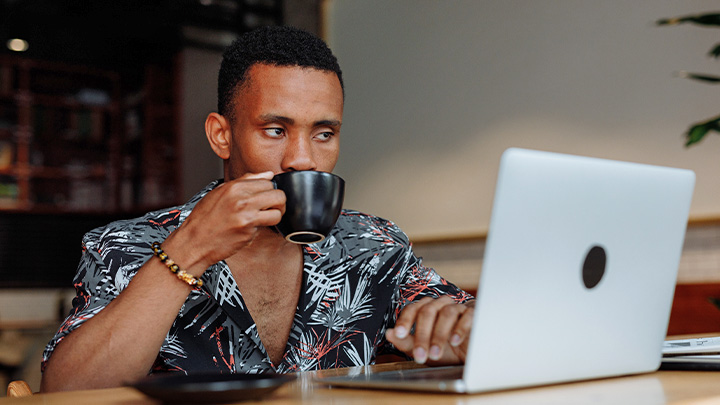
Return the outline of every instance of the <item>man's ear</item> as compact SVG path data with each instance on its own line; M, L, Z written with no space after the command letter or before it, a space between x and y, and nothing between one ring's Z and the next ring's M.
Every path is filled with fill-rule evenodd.
M232 133L229 120L217 113L213 112L208 115L206 119L205 126L206 135L211 147L218 157L224 160L229 159L231 142L232 138Z

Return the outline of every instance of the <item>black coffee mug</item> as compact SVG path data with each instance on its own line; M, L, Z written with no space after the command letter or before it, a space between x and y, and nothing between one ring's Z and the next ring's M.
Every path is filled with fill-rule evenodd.
M273 181L275 188L284 191L286 198L286 210L280 222L276 227L281 234L290 242L301 244L317 243L325 239L334 226L341 212L344 196L344 180L338 176L327 172L311 171L294 171L275 175Z

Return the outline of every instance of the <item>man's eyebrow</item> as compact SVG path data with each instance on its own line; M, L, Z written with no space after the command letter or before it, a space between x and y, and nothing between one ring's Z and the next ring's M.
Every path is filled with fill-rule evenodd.
M291 118L283 116L271 114L263 114L258 118L262 121L266 123L277 122L281 122L292 125L295 121Z
M323 126L340 127L342 123L338 120L321 120L316 122L315 121L315 126Z
M263 123L281 122L286 124L291 125L295 124L295 120L291 118L279 115L271 114L262 114L259 118ZM327 119L329 120L320 120L313 123L313 126L323 126L340 127L342 124L340 120Z

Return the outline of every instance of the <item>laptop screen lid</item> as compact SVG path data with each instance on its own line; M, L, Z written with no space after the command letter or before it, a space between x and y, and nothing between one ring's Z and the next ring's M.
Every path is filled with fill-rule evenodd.
M693 171L512 148L502 155L473 324L465 366L372 372L360 367L347 376L319 378L325 384L355 387L474 393L653 371L659 367L695 179ZM653 386L651 392L662 392L661 387Z
M687 170L512 148L501 159L469 350L463 376L466 392L476 392L654 371L659 367L695 180L694 172Z

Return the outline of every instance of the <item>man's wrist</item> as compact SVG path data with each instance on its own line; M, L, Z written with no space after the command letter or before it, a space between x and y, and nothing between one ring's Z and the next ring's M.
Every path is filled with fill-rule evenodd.
M165 241L156 241L162 244L163 251L173 260L176 265L186 273L194 277L199 278L212 263L207 263L203 258L204 256L198 253L197 249L192 246L192 244L183 242L183 235L176 235L174 231Z
M202 280L188 273L182 269L180 267L174 260L170 258L166 252L162 250L161 244L158 242L153 242L152 247L155 256L180 280L194 288L200 288L203 284Z

